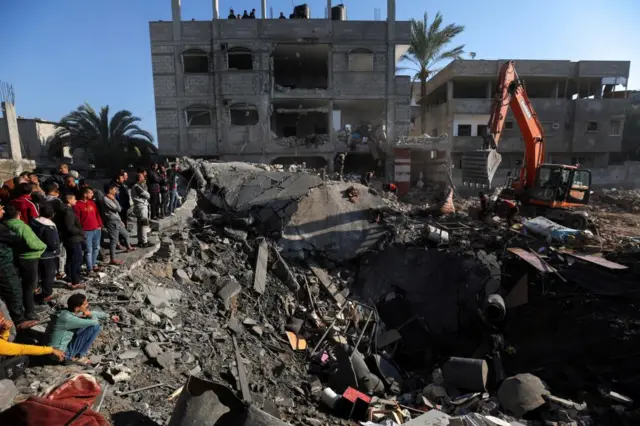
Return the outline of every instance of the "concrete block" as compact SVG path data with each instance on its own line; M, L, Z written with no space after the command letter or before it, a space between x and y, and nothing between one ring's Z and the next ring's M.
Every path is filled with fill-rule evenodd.
M404 426L449 426L451 417L443 412L434 409L404 424Z

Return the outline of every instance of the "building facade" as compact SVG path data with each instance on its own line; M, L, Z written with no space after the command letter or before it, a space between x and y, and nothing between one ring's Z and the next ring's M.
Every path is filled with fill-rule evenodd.
M632 102L626 95L621 96L615 89L623 86L625 94L631 62L624 61L516 60L516 69L520 78L524 83L532 104L544 129L546 144L546 162L567 164L580 163L586 167L599 168L622 161L622 133L626 110ZM449 135L449 145L454 169L461 167L461 158L464 151L482 148L482 136L487 124L491 108L491 99L496 88L499 69L506 60L459 60L451 63L427 82L427 95L420 101L428 103L427 132L434 136L445 133ZM503 158L502 169L514 168L517 160L522 160L524 147L518 126L510 110L499 146Z
M337 152L368 153L366 144L350 143L360 127L385 128L388 141L408 132L410 116L410 77L395 75L396 63L409 46L410 22L395 22L395 0L388 0L388 21L357 21L318 19L266 19L266 2L262 1L262 19L221 19L214 0L214 19L210 21L182 21L180 0L172 0L173 22L150 22L151 50L159 151L168 157L185 155L234 161L277 162L306 161L319 166L330 164Z

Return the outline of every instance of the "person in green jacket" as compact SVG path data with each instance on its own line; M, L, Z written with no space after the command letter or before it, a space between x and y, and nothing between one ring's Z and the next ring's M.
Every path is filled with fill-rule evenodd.
M30 320L34 320L38 319L35 306L34 293L39 281L38 272L38 266L40 257L47 247L45 243L38 238L30 227L21 220L20 213L14 206L5 206L5 225L19 237L21 241L14 247L14 255L19 273L21 277L23 302L24 308L24 318Z
M64 352L66 359L83 363L90 362L85 357L94 341L101 331L100 320L107 318L107 314L100 311L90 311L88 301L85 295L81 293L74 293L69 298L67 302L67 309L57 311L52 317L47 333L49 336L49 346L56 348ZM112 319L117 322L118 318L115 315Z

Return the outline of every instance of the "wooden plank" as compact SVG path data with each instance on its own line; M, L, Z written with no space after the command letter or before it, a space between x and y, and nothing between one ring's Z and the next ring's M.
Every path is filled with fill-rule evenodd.
M309 267L318 279L324 288L329 294L336 302L340 307L346 302L346 298L341 294L336 286L332 283L330 278L326 271L313 261L308 259L307 263Z
M254 290L260 294L264 293L266 286L266 282L268 262L269 249L266 240L264 240L258 245L258 250L254 274L254 281L253 286Z
M517 256L528 263L541 272L550 273L555 273L558 271L538 256L532 253L520 248L508 248L507 250Z

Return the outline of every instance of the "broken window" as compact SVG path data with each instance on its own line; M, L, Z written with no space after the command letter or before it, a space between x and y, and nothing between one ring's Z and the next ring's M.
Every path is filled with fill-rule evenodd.
M296 44L278 43L274 49L271 57L273 61L273 77L275 85L274 89L279 92L286 92L290 90L303 89L303 90L316 89L327 89L328 85L328 74L329 70L328 63L329 53L330 49L328 44L308 44L304 45Z
M459 136L471 136L471 125L464 125L460 124L462 125L458 125L457 134Z
M587 132L597 132L598 130L598 122L596 121L592 121L587 123Z
M609 135L612 136L620 136L622 132L622 121L620 120L611 120L610 123L610 128Z
M348 67L349 71L372 71L374 58L373 52L367 49L354 49L349 53L348 60Z
M182 56L183 58L183 67L184 73L209 73L209 57L206 52L200 49L189 49L184 51Z
M430 159L436 159L437 157L437 151L435 150L431 150L430 153Z
M253 57L252 52L250 49L242 47L235 47L227 50L227 57L228 69L245 70L253 70Z
M257 110L255 106L251 105L243 104L237 104L233 105L229 108L231 125L244 126L249 126L256 125L259 121L259 115Z
M211 126L212 122L211 110L207 107L196 106L192 107L188 107L185 111L185 119L187 127L200 126Z
M504 129L513 129L513 121L505 121L504 125Z
M487 125L477 125L477 136L485 136L487 133Z

